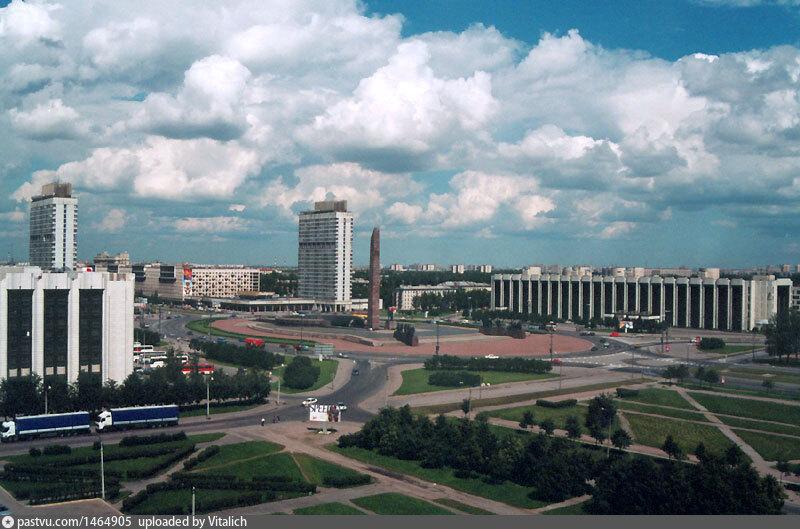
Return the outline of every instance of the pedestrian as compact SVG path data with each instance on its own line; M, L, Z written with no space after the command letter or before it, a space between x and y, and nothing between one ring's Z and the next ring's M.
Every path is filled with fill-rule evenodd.
M280 417L278 414L277 419L277 421L280 422Z
M261 423L262 428L265 424L265 418L262 417L261 422Z

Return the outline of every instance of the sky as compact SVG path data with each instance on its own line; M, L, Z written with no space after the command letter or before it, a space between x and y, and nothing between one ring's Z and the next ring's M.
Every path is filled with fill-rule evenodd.
M469 263L513 267L544 263L634 266L747 267L800 261L800 0L643 0L597 1L369 0L86 1L0 1L0 258L28 259L28 202L47 181L70 182L79 201L78 259L88 260L101 251L129 251L132 260L290 266L297 263L297 215L318 200L345 199L355 217L354 264L367 265L371 229L381 227L382 263Z

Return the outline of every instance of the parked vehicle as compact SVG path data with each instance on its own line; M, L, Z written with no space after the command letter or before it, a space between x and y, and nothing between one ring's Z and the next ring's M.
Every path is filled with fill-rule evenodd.
M358 369L354 369L352 372L352 375L359 375L359 371Z
M499 359L499 356L494 354L488 354L483 358L490 359Z
M140 407L118 408L103 411L98 416L98 421L96 427L97 433L109 430L176 425L178 421L179 406L175 405L170 405L166 406L150 406Z
M336 405L336 406L339 410L340 411L346 411L347 407L345 403L343 402L338 402Z
M265 343L263 339L249 337L244 339L244 341L247 346L256 347L265 347Z
M218 337L216 341L219 343L223 343L227 342L227 339L223 337Z
M302 406L307 407L311 405L316 404L318 400L317 398L308 398L303 401L302 402Z
M2 433L0 438L3 442L34 438L51 435L76 435L90 433L91 424L88 412L73 412L75 413L53 414L18 417L12 420L2 422Z

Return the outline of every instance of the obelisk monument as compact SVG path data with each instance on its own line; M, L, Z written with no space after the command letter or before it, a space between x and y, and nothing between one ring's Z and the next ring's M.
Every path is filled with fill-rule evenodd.
M367 318L367 327L376 330L380 328L379 308L380 286L380 233L379 228L375 227L371 238L370 251L369 278L368 309Z

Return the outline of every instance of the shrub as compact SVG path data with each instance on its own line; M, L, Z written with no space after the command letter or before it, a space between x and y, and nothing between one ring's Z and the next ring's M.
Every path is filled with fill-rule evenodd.
M66 445L49 445L44 447L43 451L43 455L48 455L48 456L52 455L71 454L71 448Z
M92 450L100 450L101 446L101 442L99 440L95 440L92 446Z
M182 431L175 434L162 433L145 436L127 436L122 439L119 444L120 447L163 443L187 440L186 433Z
M724 348L726 344L724 340L720 338L703 338L700 340L699 349L709 350L720 349Z
M576 399L568 399L557 401L551 401L540 399L536 401L536 405L538 406L550 408L565 408L574 406L578 403Z
M220 446L214 445L205 449L199 454L195 457L188 460L184 463L184 469L188 470L195 467L201 462L206 460L212 457L220 452Z
M323 479L323 484L327 486L338 488L343 488L362 485L370 483L371 479L369 475L360 474L356 476L325 476Z
M39 448L35 447L31 447L29 450L29 456L32 457L38 457L41 455L41 451Z
M618 398L634 397L639 395L639 390L626 388L616 388L616 393Z
M441 355L432 357L425 361L424 365L425 369L432 370L456 370L479 371L497 371L531 373L545 373L552 370L552 365L547 361L517 357L492 359L482 358L464 358L451 355Z
M286 368L284 374L284 384L289 387L295 389L305 389L310 387L317 381L320 372L320 368L313 365L311 359L305 356L298 356L293 359Z

